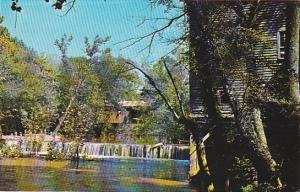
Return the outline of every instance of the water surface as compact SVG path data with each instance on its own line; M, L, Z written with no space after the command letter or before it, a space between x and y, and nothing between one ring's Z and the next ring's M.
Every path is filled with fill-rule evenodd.
M81 161L79 169L75 169L75 165L68 161L47 161L35 159L6 159L0 161L0 191L7 190L13 191L17 190L28 191L51 191L55 190L64 191L114 191L118 192L141 191L168 191L172 192L181 191L196 191L188 185L187 178L189 163L188 161L147 159L105 159L94 161Z

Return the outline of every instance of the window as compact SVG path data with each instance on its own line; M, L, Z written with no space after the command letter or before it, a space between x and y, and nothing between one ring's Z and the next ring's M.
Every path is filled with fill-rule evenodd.
M278 59L284 59L285 51L286 35L285 29L283 28L281 28L277 33L277 45Z

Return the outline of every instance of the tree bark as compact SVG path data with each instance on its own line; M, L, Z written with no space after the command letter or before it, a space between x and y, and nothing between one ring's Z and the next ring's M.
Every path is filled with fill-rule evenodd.
M257 155L259 158L254 157L252 161L257 169L259 182L263 183L264 182L274 182L274 179L276 179L277 165L274 159L273 159L268 146L264 128L263 123L261 117L261 112L259 108L254 108L252 109L254 133L253 138L255 138L257 149L256 148L255 150L256 146L251 150L257 151Z
M265 132L264 127L261 116L261 110L258 108L253 108L253 113L254 127L257 137L257 138L260 142L263 148L268 148L267 140Z
M203 142L199 143L196 143L192 136L191 138L190 149L190 168L189 177L192 185L197 186L200 190L201 191L205 192L206 191L210 192L214 191L214 186L211 178L211 174L208 165L206 155L205 146Z
M178 123L184 125L185 129L189 131L191 133L190 146L190 170L189 175L190 183L195 186L198 187L201 192L211 192L215 191L215 188L213 182L212 175L211 175L206 156L206 151L203 138L205 137L204 135L200 133L199 127L197 122L192 118L184 116L177 120Z
M299 24L300 20L299 18L300 8L299 3L295 2L289 2L287 3L286 14L286 37L285 58L285 63L289 78L289 94L290 98L293 103L298 104L300 103L299 84Z
M240 135L242 142L243 146L247 152L247 155L253 164L257 172L258 176L258 183L271 183L278 186L278 187L282 187L278 175L277 165L271 154L268 146L263 124L261 117L261 113L259 108L255 108L247 107L241 108L238 100L229 92L228 87L226 82L222 82L224 83L224 90L230 99L230 106L233 113L236 127Z
M282 147L290 153L286 153L283 157L285 160L284 165L285 169L283 174L286 178L286 181L289 187L299 188L300 183L299 182L300 175L298 170L299 170L299 160L300 156L299 151L300 125L300 98L299 81L300 77L299 68L299 36L300 10L300 6L299 2L295 1L286 2L286 8L285 12L286 18L286 33L285 52L285 56L283 66L284 72L287 77L288 89L287 98L293 106L293 112L285 129L287 131L283 134L289 135L290 144Z
M228 83L225 77L223 80L223 88L225 92L229 96L230 100L230 106L232 111L234 115L235 123L237 129L241 137L241 141L245 148L247 154L254 166L257 172L258 176L259 183L270 183L278 187L282 187L278 174L277 165L271 154L270 149L269 149L263 123L261 116L261 112L259 107L257 107L257 103L253 103L253 98L256 95L251 93L254 91L250 88L250 95L248 96L244 95L245 106L241 107L241 106L237 98L234 98L230 93L228 89ZM251 87L258 83L257 80L259 78L257 74L256 67L255 54L250 50L255 50L253 46L249 51L249 55L253 55L247 61L247 68L246 72L250 75L251 78L249 82L246 82L246 85ZM243 21L245 22L241 24L246 28L253 29L253 18L248 21ZM257 10L258 4L256 4L254 9L250 10L249 17L250 18L258 13ZM251 98L249 102L248 97ZM241 12L246 12L245 10ZM240 8L245 9L243 7Z
M186 0L187 15L188 15L190 46L191 57L190 66L191 73L195 74L195 79L190 79L190 82L194 83L199 89L197 94L191 96L191 100L198 99L202 106L204 106L204 111L208 116L208 120L203 127L207 126L214 127L213 133L212 133L214 157L215 161L213 162L214 168L212 175L214 185L216 191L224 191L225 189L227 177L227 162L225 156L226 143L223 132L224 132L222 123L222 119L217 105L215 78L214 74L216 69L211 62L212 47L205 27L208 23L208 10L212 4L208 2L195 1L191 0ZM200 97L198 98L192 98L194 97Z

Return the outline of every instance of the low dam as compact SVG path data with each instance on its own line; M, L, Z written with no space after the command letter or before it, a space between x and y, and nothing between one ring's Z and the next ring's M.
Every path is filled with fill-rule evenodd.
M185 145L170 144L166 144L153 147L152 145L140 144L132 144L108 143L82 142L79 150L79 154L81 157L94 158L98 159L103 158L123 158L121 157L144 158L149 159L153 158L168 159L185 160L189 160L189 146ZM64 153L69 153L71 150L74 142L63 142L61 138L58 136L49 135L45 134L33 134L24 136L14 134L16 135L6 135L2 136L6 143L11 146L16 146L20 147L22 154L47 155L49 143L53 140L55 143L55 150ZM37 148L37 143L39 144Z

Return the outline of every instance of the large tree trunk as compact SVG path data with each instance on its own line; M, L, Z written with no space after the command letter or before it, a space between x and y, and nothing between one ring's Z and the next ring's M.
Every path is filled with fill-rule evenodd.
M300 103L299 86L299 24L300 20L299 18L300 8L299 3L295 2L289 2L288 4L287 2L286 15L286 36L285 63L286 67L289 77L289 94L290 98L293 103L298 104Z
M215 81L215 71L216 69L211 62L212 47L209 40L208 33L205 29L205 27L208 23L208 13L207 11L211 5L210 3L191 0L186 0L186 5L189 25L190 45L190 50L191 56L190 67L191 73L196 74L194 79L190 79L199 90L197 90L198 94L192 96L200 98L191 98L191 100L197 99L201 102L197 104L204 106L204 111L209 116L205 126L209 126L214 127L213 134L212 132L214 161L210 163L214 168L212 173L215 189L217 191L224 191L227 178L227 163L225 157L225 141L223 132L222 119L217 104Z
M253 108L253 119L254 127L257 137L257 138L261 144L263 148L268 148L267 140L265 132L264 127L261 116L261 110L258 108Z
M198 124L194 119L184 118L178 119L178 123L184 125L186 130L187 130L191 133L190 148L190 168L189 175L190 183L195 186L198 187L201 192L211 192L215 191L215 190L207 159L206 156L206 151L204 143L203 138L204 135L201 135Z
M228 95L230 99L230 104L233 114L234 114L235 124L239 133L242 144L245 147L246 151L245 151L248 156L253 164L256 170L258 175L258 179L259 183L269 183L281 188L281 183L278 174L277 165L271 154L270 149L269 149L266 136L262 119L262 115L257 103L253 102L255 98L256 93L252 93L257 89L252 89L252 85L253 86L259 85L259 78L257 74L256 63L255 59L256 57L253 51L255 45L252 45L252 49L247 50L250 57L247 58L246 69L246 73L248 73L250 78L245 84L250 89L246 89L243 98L245 104L242 108L238 99L233 97L228 89L228 84L225 75L223 81L223 86L224 90ZM258 15L257 8L259 5L254 2L256 8L250 10L249 15L250 20L243 23L242 24L245 28L252 29L253 16ZM246 12L244 9L242 12ZM243 7L240 8L245 9Z
M191 138L190 147L190 167L189 176L191 183L193 186L197 186L200 190L205 192L206 191L210 192L214 191L214 186L212 180L210 171L208 165L206 155L205 146L203 142L201 143L196 143L192 136Z
M253 157L252 161L256 168L257 169L259 182L263 183L264 182L274 182L274 179L277 179L276 174L277 170L276 169L277 165L274 159L273 159L268 146L264 128L263 123L261 117L261 112L259 108L253 108L252 110L253 126L254 132L252 137L253 141L255 141L257 146L253 146L253 151L257 151L257 155Z
M239 101L236 98L232 96L227 88L227 83L224 84L225 93L229 95L230 101L230 106L233 112L236 126L241 138L242 144L246 151L248 156L253 164L256 170L258 175L258 179L259 183L272 183L277 186L281 188L281 183L278 177L277 165L271 154L268 146L264 128L263 123L261 117L261 113L259 108L252 107L242 108L241 109Z
M287 2L286 13L286 40L284 68L286 71L288 78L288 83L289 91L288 98L292 103L294 109L286 129L287 130L291 129L294 135L290 135L290 140L294 141L296 142L292 142L290 146L285 146L287 152L288 150L290 154L286 154L285 158L287 159L285 163L286 168L288 172L285 174L287 178L287 183L292 186L299 188L300 186L299 180L300 176L299 171L299 162L300 156L299 152L300 124L300 107L299 72L299 34L300 10L300 6L299 2L293 1L295 2ZM293 170L298 170L298 174L296 171Z

